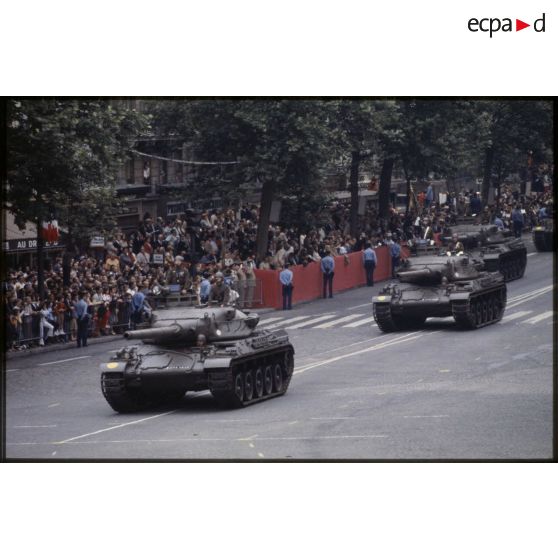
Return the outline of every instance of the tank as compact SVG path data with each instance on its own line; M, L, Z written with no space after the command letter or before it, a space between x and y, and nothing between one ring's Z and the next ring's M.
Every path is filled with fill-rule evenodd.
M189 391L209 390L219 403L228 407L242 407L282 395L286 392L294 370L294 350L284 330L271 331L257 328L259 318L257 314L243 312L233 307L176 307L154 312L150 328L126 332L124 338L141 343L124 347L109 361L101 365L101 386L104 397L112 408L121 413L140 411L169 400L179 400Z
M533 228L532 234L533 242L537 251L554 251L554 220L549 218L541 221L538 225Z
M453 317L459 327L469 329L475 329L495 323L502 318L506 304L507 290L502 275L498 272L480 271L475 263L466 255L461 256L425 256L408 259L398 273L399 283L391 282L372 298L374 319L383 332L391 332L406 329L416 329L422 327L428 317Z
M494 225L469 225L459 225L450 229L451 234L443 237L443 243L446 247L451 243L453 234L457 234L458 239L472 256L484 262L484 270L493 272L498 271L502 274L506 282L521 278L524 274L527 263L527 250L522 240L511 236L511 230L500 230Z

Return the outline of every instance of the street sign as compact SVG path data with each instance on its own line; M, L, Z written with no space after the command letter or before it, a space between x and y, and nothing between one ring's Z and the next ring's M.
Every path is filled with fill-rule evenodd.
M91 238L90 245L91 248L104 248L105 246L105 240L104 236L96 236Z

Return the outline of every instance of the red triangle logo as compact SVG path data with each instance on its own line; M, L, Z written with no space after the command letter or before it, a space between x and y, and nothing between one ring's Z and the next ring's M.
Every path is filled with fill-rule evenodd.
M530 24L524 22L518 19L516 19L516 31L519 31L526 28L530 26Z

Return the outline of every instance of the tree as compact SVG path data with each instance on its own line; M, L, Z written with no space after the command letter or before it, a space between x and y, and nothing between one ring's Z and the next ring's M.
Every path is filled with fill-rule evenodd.
M125 109L119 102L111 103L108 99L94 100L45 99L10 99L7 104L7 183L4 207L14 214L15 221L21 229L30 221L37 224L38 238L37 242L39 291L42 297L44 292L42 253L41 221L57 216L61 226L67 226L69 233L68 241L70 252L75 241L83 241L85 236L107 223L116 210L114 188L116 172L129 148L146 125L146 118L136 112Z
M249 100L237 101L214 99L176 102L172 101L159 105L155 111L155 124L165 133L175 134L194 144L196 157L206 162L227 162L236 161L238 165L207 167L199 167L198 181L225 194L240 184L248 182L262 184L260 214L257 236L257 253L259 258L263 258L267 249L267 239L272 201L280 194L303 188L308 191L320 189L320 169L326 161L326 151L324 147L330 140L327 104L321 101L305 100ZM223 181L223 172L228 180Z
M482 199L489 200L490 187L499 187L501 181L510 174L517 173L525 175L528 165L528 159L531 158L533 166L552 161L552 103L548 101L517 100L495 101L483 101L476 102L476 109L480 117L480 140L483 172Z

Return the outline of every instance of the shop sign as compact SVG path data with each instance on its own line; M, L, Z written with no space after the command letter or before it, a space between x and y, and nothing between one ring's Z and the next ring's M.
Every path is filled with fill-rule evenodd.
M104 248L105 246L105 240L104 236L96 236L91 238L90 245L91 248Z
M3 245L5 251L28 251L37 249L37 238L30 238L26 239L12 239L4 242ZM45 242L43 247L46 249L52 249L63 248L64 244L58 241L59 242Z

